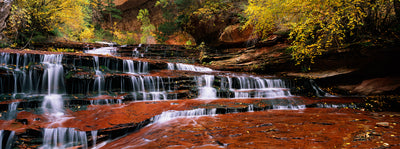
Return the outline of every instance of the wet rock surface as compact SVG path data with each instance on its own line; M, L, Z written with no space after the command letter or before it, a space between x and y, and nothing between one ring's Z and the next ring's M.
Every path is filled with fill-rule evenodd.
M346 97L334 96L319 88L316 82L311 79L292 77L282 77L213 70L206 67L162 60L169 58L149 59L136 54L145 52L146 47L132 45L115 52L95 54L81 53L64 53L37 51L24 51L5 49L0 52L0 134L2 138L2 147L31 148L125 148L259 148L263 146L291 148L332 148L395 147L399 146L398 128L399 112L373 112L381 102L374 103L369 99L358 97ZM154 50L160 46L151 45ZM165 52L177 52L173 49ZM397 108L393 103L391 108Z

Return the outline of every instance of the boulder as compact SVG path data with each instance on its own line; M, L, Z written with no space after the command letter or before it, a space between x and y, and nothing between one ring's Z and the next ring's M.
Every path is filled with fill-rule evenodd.
M225 44L240 44L245 43L250 40L254 40L258 38L256 36L252 36L253 29L252 28L248 28L242 29L242 28L239 23L234 25L231 25L226 27L219 38L219 41Z
M360 93L366 95L382 94L390 92L394 92L399 89L400 89L400 77L386 77L384 78L376 78L362 81L362 83L356 87L354 88L353 92Z

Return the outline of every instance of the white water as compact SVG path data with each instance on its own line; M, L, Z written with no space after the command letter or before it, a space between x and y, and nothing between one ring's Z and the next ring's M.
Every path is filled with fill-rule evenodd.
M102 105L117 104L122 104L122 99L100 99L96 100L90 100L90 104L93 105Z
M306 109L306 105L273 105L273 109L278 110L301 110Z
M97 135L98 131L96 130L95 130L91 131L91 132L93 143L93 149L96 149L96 145L97 141L96 143L97 139Z
M248 107L248 112L254 112L254 105L253 104L249 104Z
M208 110L209 109L199 108L201 109L188 110L182 111L178 111L172 110L163 112L163 113L152 118L153 123L160 123L164 122L177 118L183 118L181 117L189 118L201 116L214 116L216 113L216 109L212 109Z
M105 82L103 74L100 70L99 57L97 56L93 56L94 60L95 76L96 77L94 83L95 87L93 88L96 89L97 87L97 91L100 96L102 90L103 90Z
M16 118L17 110L18 104L19 106L19 102L12 102L14 103L10 103L8 106L8 109L6 119L9 120Z
M64 115L64 105L62 97L59 93L64 93L65 86L64 85L64 73L62 63L61 65L63 55L56 55L52 54L54 55L46 55L42 56L42 64L44 64L45 68L43 79L44 82L47 81L47 88L48 92L44 99L42 103L42 108L45 113L49 114L54 117L57 118Z
M15 134L14 130L13 132L12 130L8 136L5 136L5 134L6 134L4 130L0 130L0 149L2 149L4 145L4 149L11 149L12 146L14 142L13 142ZM4 139L8 140L6 141L2 140ZM7 143L3 145L3 142Z
M63 116L64 114L64 106L62 96L58 94L52 94L44 97L44 99L42 103L42 108L44 111L46 113L57 118Z
M92 49L94 50L89 50L83 51L86 53L94 54L109 55L114 55L116 53L117 49L117 47L101 47L103 48Z
M63 55L61 54L57 55L51 54L53 55L43 55L42 58L42 64L44 64L45 68L44 74L43 75L43 79L45 85L47 82L47 86L48 94L51 94L64 93L64 73L62 63L61 65Z
M270 79L255 77L249 77L240 76L236 77L227 77L222 79L221 82L221 89L228 90L234 93L234 98L270 98L285 97L292 96L284 81L280 79Z
M87 149L88 147L87 136L85 131L77 131L73 128L44 128L44 133L43 144L42 148L55 148L60 149L72 147L76 146L81 145L81 148Z
M142 61L135 62L131 60L123 60L123 70L125 73L136 74L145 74L149 72L149 67L148 62L140 62Z
M166 100L168 99L168 95L167 91L171 89L170 83L169 85L165 85L163 80L161 77L157 76L153 77L154 76L131 76L132 91L133 95L137 95L138 94L142 95L142 100Z
M216 89L212 87L214 80L214 75L203 75L199 77L198 78L198 84L199 92L198 99L216 99L217 97L216 93Z
M212 69L205 67L197 66L188 64L178 63L174 64L172 63L168 63L168 69L171 70L179 70L186 71L203 72L209 72L213 71Z

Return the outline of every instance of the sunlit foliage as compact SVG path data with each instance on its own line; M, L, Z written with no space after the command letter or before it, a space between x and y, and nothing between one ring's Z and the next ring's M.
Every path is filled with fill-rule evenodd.
M331 48L341 48L347 40L353 38L355 34L359 35L360 31L365 31L364 23L371 23L365 20L370 19L374 20L370 26L381 27L382 22L388 23L385 19L393 13L393 8L386 5L392 5L393 1L381 0L370 1L360 0L305 0L248 0L249 4L245 12L249 20L245 23L245 27L251 26L255 28L255 32L264 38L273 32L281 28L290 28L290 38L293 42L290 48L293 57L299 64L308 59L312 64L314 58Z
M71 40L85 41L93 37L93 28L88 21L91 20L90 9L89 10L91 4L89 0L50 0L52 1L44 0L14 0L10 16L8 20L8 27L6 33L9 39L14 40L11 42L22 44L29 43L33 39L37 39L40 41L50 35L62 35Z
M138 14L137 18L141 23L142 24L141 28L142 32L141 43L147 43L148 36L149 37L151 37L152 32L155 31L155 26L152 24L151 24L149 16L149 11L146 9L141 9Z

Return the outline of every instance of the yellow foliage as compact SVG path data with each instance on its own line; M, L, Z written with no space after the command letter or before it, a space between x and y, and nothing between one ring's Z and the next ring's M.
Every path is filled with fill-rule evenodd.
M84 20L91 17L89 11L90 4L89 1L91 0L16 0L13 2L12 11L9 21L10 23L10 33L30 33L37 32L44 33L52 31L56 29L71 39L75 40L79 40L81 32L85 33L85 37L81 39L86 40L90 36L89 31L94 31L87 27L90 25Z
M342 47L348 35L349 36L353 36L356 29L364 25L364 19L368 16L367 10L376 8L387 2L383 0L376 0L373 4L368 1L362 0L279 0L248 0L249 4L245 10L248 20L243 27L253 26L257 34L264 38L274 31L281 27L288 28L290 29L290 38L293 42L291 48L293 57L299 64L305 60L310 59L312 64L314 58L329 49L335 47Z

